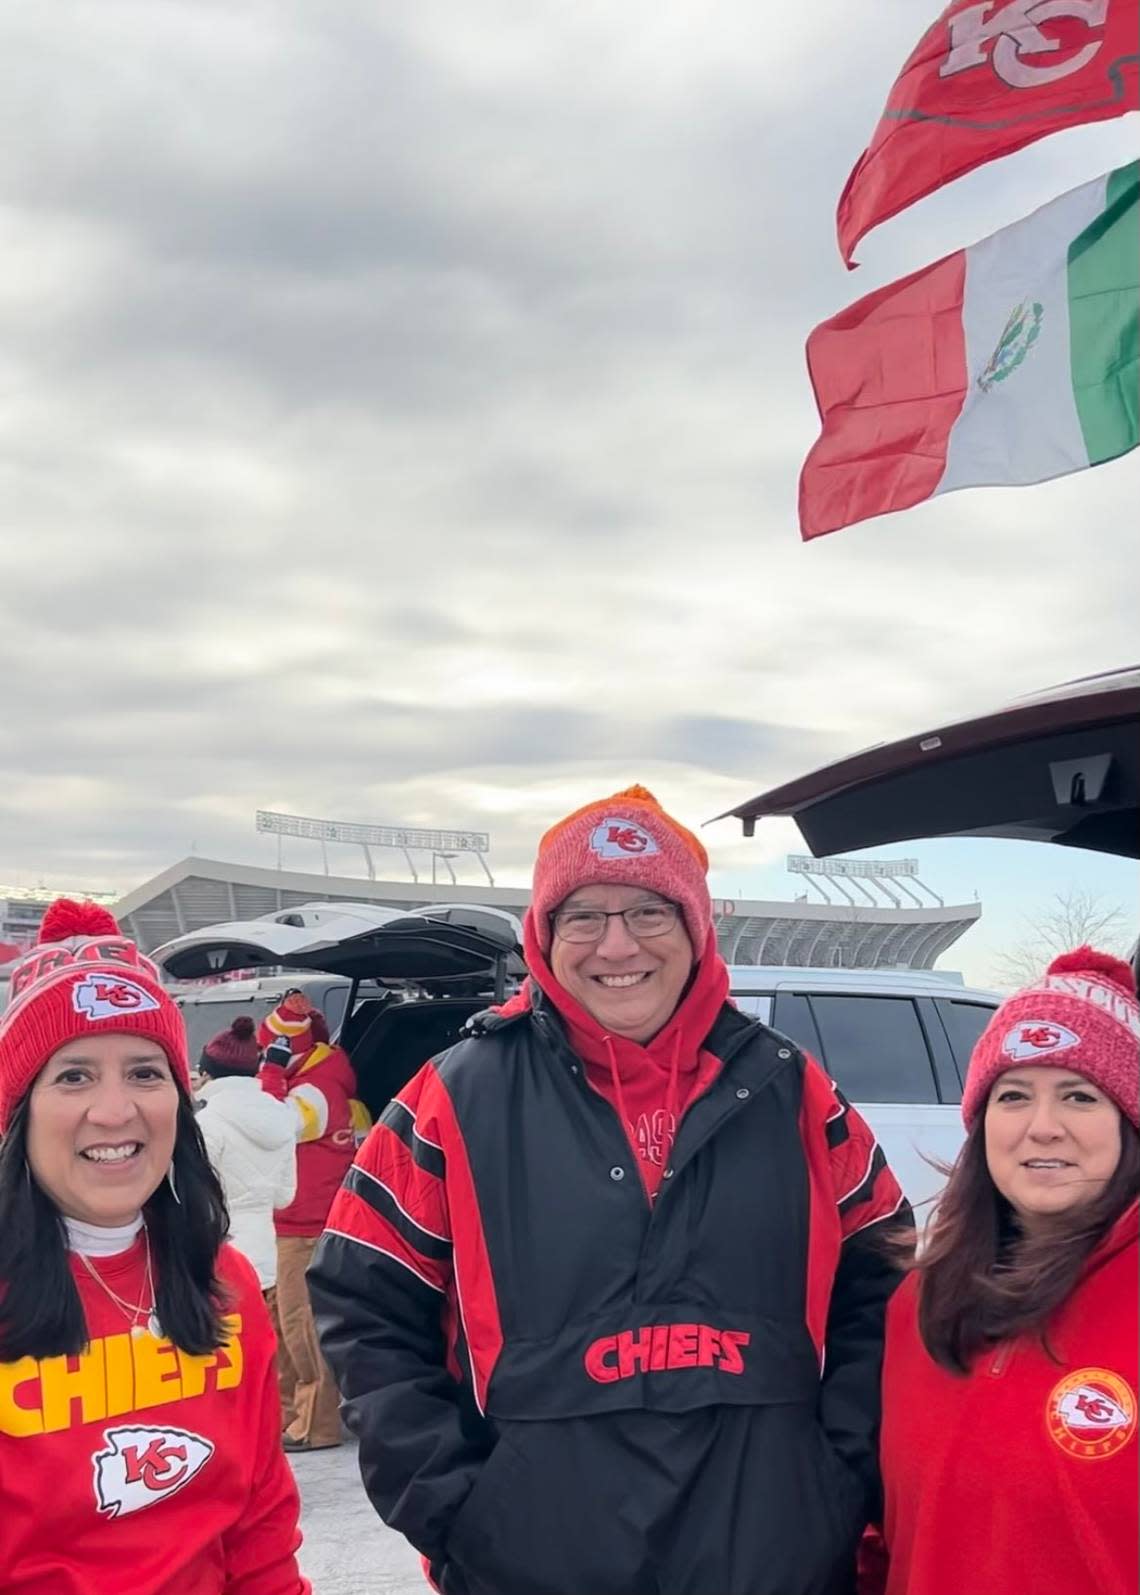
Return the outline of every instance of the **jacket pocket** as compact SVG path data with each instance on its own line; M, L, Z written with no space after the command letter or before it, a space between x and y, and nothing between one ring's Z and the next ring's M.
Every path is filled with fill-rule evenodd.
M508 1595L508 1590L498 1585L495 1578L496 1552L506 1528L513 1483L524 1459L500 1436L453 1521L447 1538L441 1584L443 1595ZM484 1582L484 1569L490 1574L490 1582Z

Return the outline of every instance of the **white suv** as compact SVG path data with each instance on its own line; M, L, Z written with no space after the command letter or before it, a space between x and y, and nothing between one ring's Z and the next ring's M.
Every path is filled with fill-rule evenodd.
M939 1191L944 1179L927 1160L952 1161L965 1137L958 1107L970 1052L1001 998L995 992L967 989L953 977L923 971L733 966L730 972L732 997L742 1011L757 1017L813 1055L873 1127L888 1160L912 1204L923 1203Z

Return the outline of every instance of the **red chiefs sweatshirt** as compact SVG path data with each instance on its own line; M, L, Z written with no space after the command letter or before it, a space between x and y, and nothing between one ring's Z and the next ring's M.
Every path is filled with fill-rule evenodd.
M729 992L729 974L712 937L685 996L667 1025L645 1045L607 1033L558 983L528 926L526 953L529 971L565 1021L572 1048L584 1061L588 1083L611 1104L623 1125L651 1200L658 1192L681 1118L690 1103L711 1085L721 1067L718 1058L701 1049Z
M860 1595L1052 1595L1136 1595L1138 1584L1138 1285L1138 1218L1133 1205L1094 1252L1076 1289L1052 1321L1048 1337L1057 1361L1032 1336L1017 1339L983 1355L966 1377L939 1367L927 1354L916 1325L920 1275L911 1275L889 1307L884 1371L881 1455L885 1495L884 1538L888 1567L872 1574L869 1557Z
M6 1595L284 1595L306 1595L310 1588L297 1569L299 1496L281 1446L274 1336L255 1274L245 1258L226 1245L218 1269L230 1293L227 1344L211 1356L192 1356L148 1332L131 1335L126 1318L73 1254L70 1259L91 1337L82 1354L0 1363L0 1586ZM131 1303L143 1299L146 1261L141 1237L127 1252L90 1261L114 1292Z

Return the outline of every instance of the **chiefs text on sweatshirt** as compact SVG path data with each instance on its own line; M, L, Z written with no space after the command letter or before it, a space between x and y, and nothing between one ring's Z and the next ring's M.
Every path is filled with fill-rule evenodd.
M946 1371L930 1358L917 1331L918 1275L908 1278L889 1308L884 1371L882 1451L888 1595L1134 1595L1138 1587L1138 1288L1137 1208L1134 1204L1091 1256L1079 1284L1048 1327L1049 1352L1034 1337L1024 1337L984 1353L965 1377ZM868 1577L864 1595L884 1585Z
M0 1364L0 1586L6 1595L306 1595L309 1587L296 1568L298 1493L281 1448L274 1337L256 1275L241 1254L226 1245L219 1259L219 1274L228 1290L227 1343L213 1355L191 1356L148 1331L131 1334L124 1315L73 1255L70 1260L91 1335L80 1356L28 1357ZM142 1299L147 1285L142 1238L121 1255L90 1260L112 1291L131 1303Z

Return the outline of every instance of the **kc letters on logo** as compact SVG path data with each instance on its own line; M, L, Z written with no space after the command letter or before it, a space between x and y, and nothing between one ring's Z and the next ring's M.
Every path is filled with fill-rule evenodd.
M1000 80L1013 89L1031 89L1066 78L1087 66L1102 47L1103 39L1090 40L1071 53L1063 51L1060 39L1043 31L1042 23L1069 19L1090 31L1104 26L1108 10L1108 0L1008 0L1004 4L991 1L965 8L948 20L950 48L938 72L944 78L988 64Z
M613 859L646 857L659 853L658 844L649 832L633 822L621 819L605 819L597 826L591 836L591 849L598 857Z
M140 1510L176 1492L199 1472L215 1451L213 1444L202 1437L184 1430L141 1426L108 1429L103 1436L108 1448L94 1455L95 1492L99 1510L113 1519Z

